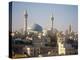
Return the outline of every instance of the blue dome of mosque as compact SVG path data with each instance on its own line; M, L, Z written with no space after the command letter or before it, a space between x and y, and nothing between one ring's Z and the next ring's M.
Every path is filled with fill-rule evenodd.
M34 24L32 27L32 30L35 31L42 32L43 28L38 24Z

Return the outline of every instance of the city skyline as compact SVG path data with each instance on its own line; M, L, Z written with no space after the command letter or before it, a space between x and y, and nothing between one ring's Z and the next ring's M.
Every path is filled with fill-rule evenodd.
M72 27L72 30L76 32L78 32L78 9L77 5L63 5L59 4L61 5L57 4L59 5L53 4L49 4L37 3L39 4L35 3L31 3L19 2L13 2L12 11L12 30L14 31L18 30L22 28L24 28L24 11L26 11L27 9L28 15L28 20L27 18L28 22L28 27L30 27L34 24L36 23L40 25L44 28L51 28L51 17L53 13L54 20L53 24L53 28L55 28L61 31L64 31L69 28L68 27L71 23Z

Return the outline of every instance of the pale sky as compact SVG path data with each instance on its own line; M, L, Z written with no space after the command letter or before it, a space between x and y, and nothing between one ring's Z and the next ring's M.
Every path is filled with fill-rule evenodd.
M69 24L73 25L72 26L72 30L76 32L78 32L78 6L76 5L68 5L54 4L50 4L36 3L22 2L13 2L12 11L12 29L13 31L18 30L24 27L24 11L27 10L28 14L28 20L27 18L28 22L28 27L29 27L36 23L40 25L44 28L51 28L51 16L53 13L54 19L54 25L53 23L54 26L53 27L61 31L66 31L64 30L68 29Z

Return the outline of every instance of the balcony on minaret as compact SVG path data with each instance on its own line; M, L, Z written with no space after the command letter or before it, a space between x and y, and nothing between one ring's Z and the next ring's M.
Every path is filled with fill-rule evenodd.
M52 22L54 19L53 15L51 18Z
M28 14L26 10L24 14L25 18L29 17L28 16Z

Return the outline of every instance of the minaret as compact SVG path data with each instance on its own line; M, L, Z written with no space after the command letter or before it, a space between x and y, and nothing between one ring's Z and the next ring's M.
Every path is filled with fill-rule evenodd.
M51 29L53 32L53 24L54 18L52 13L51 19L52 23L52 27Z
M25 17L24 22L24 33L26 37L27 31L27 16L28 18L27 9L24 13L24 19Z
M69 28L69 34L72 32L71 25L70 23Z

